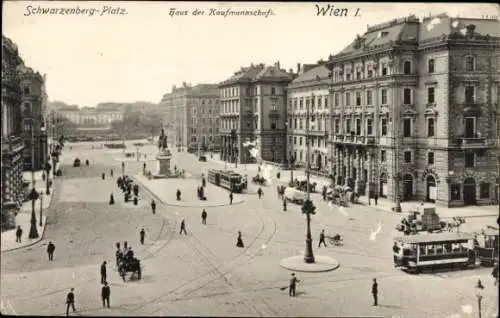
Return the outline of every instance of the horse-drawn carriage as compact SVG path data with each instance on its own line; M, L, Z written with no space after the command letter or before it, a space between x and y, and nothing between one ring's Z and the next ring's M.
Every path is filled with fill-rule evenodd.
M407 235L425 231L430 232L441 232L445 231L452 232L466 222L463 217L453 217L452 221L448 222L441 220L434 207L424 207L422 204L417 211L411 211L408 217L402 218L401 223L396 226L396 230L404 233Z
M295 179L293 183L291 183L291 186L301 191L307 192L308 188L308 184L307 179L299 180L300 179ZM315 182L311 183L309 183L309 191L310 193L314 193L317 192L316 185L317 187L317 183Z
M266 179L258 174L256 176L252 178L252 182L259 185L265 185L267 181L266 180Z
M351 187L338 185L333 188L330 188L326 193L326 199L334 204L341 206L347 207L350 200L353 203L357 203L358 199L358 195L352 191Z
M135 257L131 256L123 256L121 252L117 256L118 271L124 282L126 281L126 277L127 273L131 273L130 278L131 280L134 279L140 280L142 275L141 265L140 260Z

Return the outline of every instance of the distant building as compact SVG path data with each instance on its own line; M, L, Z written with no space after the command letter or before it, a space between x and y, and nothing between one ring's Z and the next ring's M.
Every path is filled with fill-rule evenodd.
M2 35L2 106L1 110L2 114L1 127L2 138L1 147L1 168L2 172L1 179L1 216L2 228L10 228L15 225L14 221L15 213L22 204L24 197L23 176L22 178L23 164L23 152L24 146L22 126L21 99L21 90L18 69L24 63L19 55L18 47L8 38Z
M307 109L309 109L310 156L311 168L323 173L328 176L330 172L329 150L330 118L330 95L329 90L331 83L328 69L323 63L310 65L306 64L302 65L298 64L297 70L298 76L287 88L288 103L287 116L288 120L287 143L287 152L289 161L293 158L298 166L305 166L307 159L306 133L307 123Z
M423 200L451 206L494 203L498 195L497 157L498 153L498 112L500 72L500 26L498 20L453 18L444 14L420 20L412 16L369 27L365 34L358 37L337 55L331 56L327 65L332 74L332 96L331 111L333 130L331 141L332 175L336 184L349 185L361 194L366 194L366 184L370 185L371 193L398 202L402 200Z
M85 127L96 127L109 126L111 122L116 121L123 121L123 110L105 109L99 109L92 107L85 107L79 108L76 106L67 106L58 110L59 114L64 117L78 126Z
M42 170L48 161L47 129L45 123L46 103L45 105L46 98L45 85L43 76L39 73L28 67L23 67L19 69L20 75L21 94L22 104L22 117L24 136L24 142L25 146L23 156L24 166L24 170Z
M278 163L285 163L286 159L285 131L286 115L286 87L294 78L293 72L281 69L279 62L271 66L260 64L243 67L232 76L219 84L219 94L221 102L220 116L221 150L221 155L224 161L247 163L255 160L250 154L249 149L242 145L247 141L256 142L259 156L262 160Z
M183 83L182 87L173 87L170 93L165 94L162 99L159 106L164 111L164 126L169 142L174 143L180 149L186 149L191 152L201 149L218 151L219 142L219 103L218 88L216 84L200 84L193 86Z

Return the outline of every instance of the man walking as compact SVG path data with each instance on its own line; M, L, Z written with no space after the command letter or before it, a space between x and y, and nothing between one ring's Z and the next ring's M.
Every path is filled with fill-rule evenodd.
M323 228L320 234L318 248L320 247L323 242L324 247L327 247L325 240L325 231Z
M181 220L180 229L180 233L178 234L182 234L184 232L185 235L187 235L186 227L185 222L185 220L183 219Z
M289 285L289 296L291 297L295 297L296 295L296 284L300 281L296 278L295 273L292 273Z
M257 192L259 198L260 200L263 194L263 190L259 187L258 191Z
M205 209L203 209L201 216L202 220L202 224L206 225L207 213Z
M107 307L110 308L110 287L109 287L107 282L104 282L104 286L102 287L101 294L103 306L105 308L107 303Z
M66 316L69 316L69 308L71 307L74 313L76 311L75 308L75 304L74 306L75 301L74 288L71 288L69 293L67 294L66 303Z
M144 245L145 234L146 234L144 229L142 228L140 232L140 239L141 245Z
M373 296L374 302L373 306L378 306L378 284L376 280L376 278L373 278L372 290L372 294Z
M153 199L151 202L152 213L155 214L156 207L156 203Z
M47 247L47 249L48 257L49 261L53 261L53 255L55 250L55 246L50 240Z
M229 195L230 205L232 205L233 199L233 195L232 190Z
M20 225L18 225L16 232L16 242L22 243L21 242L21 238L23 230L22 229Z
M107 262L105 261L104 261L101 266L100 270L101 276L101 284L104 284L106 281L107 276L106 267Z

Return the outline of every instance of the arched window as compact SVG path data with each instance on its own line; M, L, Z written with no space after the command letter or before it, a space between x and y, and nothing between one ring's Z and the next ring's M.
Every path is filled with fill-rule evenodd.
M430 59L428 62L428 73L434 73L435 71L435 61L434 59Z

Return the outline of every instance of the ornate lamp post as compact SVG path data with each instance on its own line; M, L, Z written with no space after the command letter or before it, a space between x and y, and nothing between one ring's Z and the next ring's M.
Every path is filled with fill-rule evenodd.
M316 207L313 204L310 197L310 137L309 122L310 118L309 107L309 103L306 103L306 145L307 149L306 153L307 159L306 175L307 179L307 198L302 207L302 213L306 214L307 220L306 243L306 247L304 255L304 259L305 263L314 263L315 261L312 246L311 228L310 224L311 220L311 214L315 214ZM313 122L315 117L312 117Z
M483 291L485 287L482 285L481 280L478 280L478 281L475 287L475 291L478 303L478 317L481 318L482 316L482 305Z
M28 237L32 239L40 237L37 230L37 222L35 212L35 203L39 196L39 195L35 188L35 177L34 154L34 130L33 121L31 121L31 165L32 185L32 189L29 196L32 202L32 208L30 232Z

